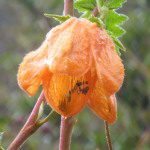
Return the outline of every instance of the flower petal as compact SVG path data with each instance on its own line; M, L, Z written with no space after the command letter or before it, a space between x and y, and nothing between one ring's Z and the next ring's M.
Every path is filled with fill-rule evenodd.
M84 74L88 71L91 64L90 42L90 36L86 27L87 25L80 20L76 18L72 18L60 25L52 29L47 35L47 39L49 44L48 49L49 47L48 62L50 70L54 73L59 73L67 75L76 76L80 76Z
M95 89L94 89L92 94L90 96L90 100L88 101L88 105L93 111L94 112L101 118L104 120L105 120L109 123L113 123L116 119L117 109L117 105L115 95L109 96L107 96L101 87L100 85L99 87L99 82L97 82L96 85Z
M45 41L40 47L40 48L27 54L24 58L22 63L20 64L17 77L18 79L18 83L20 87L24 90L31 96L35 95L41 83L42 76L46 70L47 69L45 62L46 62L45 60L47 56L47 42Z
M115 47L112 40L106 32L107 31L102 30L98 28L96 29L95 27L95 31L93 28L93 39L92 50L96 66L98 77L101 83L101 85L107 93L110 96L117 92L120 88L123 82L124 76L124 67L120 58L115 50Z
M90 86L88 85L92 85L89 80L88 76L81 77L77 77L64 75L59 75L53 74L53 76L47 75L47 77L50 77L44 80L43 81L43 85L44 91L47 101L52 108L57 112L62 115L66 117L72 116L76 114L81 111L84 106L87 102L87 97L89 93L90 89Z

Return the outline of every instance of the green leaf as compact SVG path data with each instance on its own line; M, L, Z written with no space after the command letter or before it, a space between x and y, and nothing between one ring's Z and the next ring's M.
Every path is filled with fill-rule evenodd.
M124 51L126 51L126 49L118 38L112 37L115 43L118 48Z
M122 7L122 5L126 2L128 1L126 0L108 0L108 2L107 0L105 4L108 8L113 9L117 9L121 7Z
M88 19L92 22L98 23L96 24L100 27L104 27L104 23L103 22L100 18L92 16L89 18Z
M117 24L118 25L122 24L129 19L128 18L127 16L123 14L119 14L113 10L109 10L105 18L106 26L111 26L113 24Z
M117 38L122 36L122 35L126 33L126 31L121 27L117 25L113 25L115 26L110 26L105 28L110 31L114 37L118 37Z
M68 15L67 16L63 16L54 14L45 14L43 15L49 18L53 18L58 21L60 22L64 22L70 18L72 17Z
M128 21L128 17L122 14L119 14L113 10L109 10L105 16L105 21L106 29L110 31L111 32L113 36L117 37L121 37L125 32L125 30L119 25L122 25L127 19Z
M84 12L81 16L81 18L89 18L91 16L91 12L89 11Z
M120 55L121 55L120 50L126 51L126 49L123 45L122 43L117 37L113 36L112 32L111 32L107 30L108 34L110 35L113 40L115 44L116 52Z
M92 11L96 5L96 1L94 0L75 0L74 5L74 6L77 10L81 12Z

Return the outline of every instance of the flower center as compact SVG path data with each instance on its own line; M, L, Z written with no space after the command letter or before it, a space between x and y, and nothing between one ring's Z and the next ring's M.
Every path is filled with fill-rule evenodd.
M81 81L77 80L77 81L72 88L71 87L68 91L63 97L60 101L60 102L58 106L60 110L65 111L67 107L68 103L72 103L70 102L74 100L74 97L78 98L76 99L80 99L80 97L86 97L84 96L88 93L89 89L88 81Z

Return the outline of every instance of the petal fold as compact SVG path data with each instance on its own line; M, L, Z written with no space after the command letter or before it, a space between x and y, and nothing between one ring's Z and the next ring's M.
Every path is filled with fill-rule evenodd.
M87 25L83 21L76 18L72 18L52 29L47 35L48 45L49 50L48 57L48 61L49 67L51 72L55 73L59 73L67 75L76 76L80 76L84 74L88 71L91 64L91 60L90 43L90 36L87 29Z
M97 82L95 88L89 98L91 99L88 101L88 105L92 111L96 113L98 116L99 117L108 122L109 123L114 123L116 119L117 115L117 106L116 99L115 95L109 96L107 96L105 92L104 93L103 88L100 88L102 87L98 85L100 85L99 82Z
M89 80L88 76L80 77L71 76L63 75L59 75L53 74L52 77L49 75L46 76L49 77L44 80L43 81L43 85L44 91L47 101L52 108L57 112L62 115L66 117L72 116L80 112L87 102L89 93L90 91L90 87L92 86Z
M93 38L92 50L95 62L97 73L101 86L102 86L107 94L107 95L111 96L112 95L118 91L122 85L124 77L124 67L120 58L115 50L115 47L113 42L109 35L105 32L107 31L98 28L96 29L95 27L95 31L93 28L93 34L92 38Z
M43 74L45 73L46 69L49 69L46 66L47 51L47 42L45 41L38 49L27 54L24 58L22 63L20 64L17 77L19 86L31 96L34 96L36 93L41 83Z

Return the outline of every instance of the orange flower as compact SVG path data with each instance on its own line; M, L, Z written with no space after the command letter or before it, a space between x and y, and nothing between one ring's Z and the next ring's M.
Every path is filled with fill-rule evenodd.
M85 19L78 19L73 17L61 24L52 29L47 35L45 40L41 46L37 50L33 51L26 55L24 59L19 68L18 75L18 82L21 88L27 92L31 96L35 95L40 85L42 84L43 88L47 101L52 108L57 112L62 115L66 117L72 116L76 114L81 111L84 106L86 105L96 113L100 117L105 120L109 123L113 123L116 119L116 114L117 110L115 94L118 91L122 84L124 76L124 68L120 58L116 52L114 44L112 40L104 29L100 29L96 24L89 21Z

